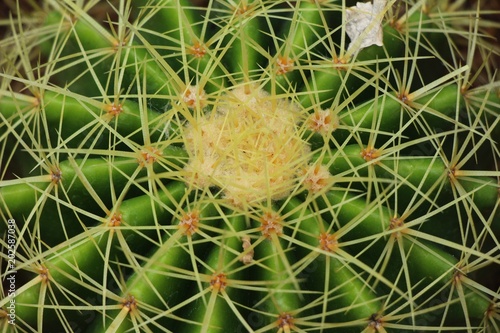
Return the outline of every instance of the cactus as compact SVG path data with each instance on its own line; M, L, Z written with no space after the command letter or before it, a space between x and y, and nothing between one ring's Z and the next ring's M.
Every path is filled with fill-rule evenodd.
M3 332L492 332L500 331L500 286L498 278L500 260L499 139L500 86L494 65L500 49L486 29L494 25L481 7L466 9L463 1L315 1L213 0L202 6L186 0L119 0L110 2L53 0L28 11L18 7L4 23L6 33L0 43L0 184L2 296L0 302L0 323Z

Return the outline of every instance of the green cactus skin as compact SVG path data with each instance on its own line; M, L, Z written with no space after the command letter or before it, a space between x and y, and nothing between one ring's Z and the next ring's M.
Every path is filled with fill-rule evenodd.
M500 50L481 30L492 22L475 18L484 14L447 1L373 1L374 13L358 4L359 18L372 19L357 41L348 40L346 20L356 1L307 0L291 1L212 0L202 7L187 0L116 0L100 8L96 1L53 0L29 14L22 12L4 23L8 32L0 42L0 211L2 295L0 302L1 332L335 332L498 332L500 328L500 285L495 277L500 268L500 148L500 85L487 54ZM358 48L381 21L382 44ZM473 67L473 55L485 57L482 68ZM458 51L465 43L467 51L463 59Z

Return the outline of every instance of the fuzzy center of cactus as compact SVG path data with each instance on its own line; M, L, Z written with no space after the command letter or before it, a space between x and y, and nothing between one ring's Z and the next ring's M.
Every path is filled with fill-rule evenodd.
M261 89L247 86L232 89L218 99L214 112L203 115L187 126L185 130L186 148L190 156L186 169L190 183L202 188L207 187L218 187L233 204L240 205L256 203L268 198L275 200L288 196L302 170L307 165L309 154L309 146L302 138L302 131L299 125L301 119L298 106L285 99L279 99L270 95Z

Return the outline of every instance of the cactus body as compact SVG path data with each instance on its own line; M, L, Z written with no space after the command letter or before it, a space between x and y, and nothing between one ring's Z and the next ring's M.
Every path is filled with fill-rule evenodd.
M426 331L497 332L500 326L498 268L500 264L499 152L500 90L487 56L481 67L474 67L472 54L498 53L499 47L482 34L479 20L464 21L482 11L466 11L446 1L376 1L361 4L350 1L210 1L204 6L169 0L116 1L105 6L106 18L99 18L92 2L55 0L30 14L18 14L1 43L0 78L0 199L3 290L0 302L0 324L5 332L414 332Z

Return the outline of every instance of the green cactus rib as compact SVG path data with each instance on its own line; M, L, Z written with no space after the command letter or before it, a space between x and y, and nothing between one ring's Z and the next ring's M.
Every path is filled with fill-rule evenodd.
M20 217L28 212L30 212L45 201L56 186L59 191L64 191L69 197L71 202L82 208L90 204L93 200L90 193L85 189L91 185L104 201L107 196L109 199L111 187L118 189L123 189L128 180L123 174L132 175L138 168L137 159L123 158L117 158L111 166L110 162L102 159L89 159L84 161L76 159L72 161L68 160L64 161L53 167L53 171L42 177L38 177L40 182L29 182L0 187L1 208L13 216Z
M252 9L247 9L244 3L246 1L240 1L235 16L230 18L230 20L234 20L236 23L226 22L227 26L231 26L235 30L234 35L230 38L235 38L232 44L231 48L228 52L228 57L232 58L230 71L233 73L243 72L244 73L251 73L259 69L259 66L262 66L262 56L259 55L259 51L255 46L247 45L250 42L256 45L262 45L262 39L260 18L252 13ZM239 78L236 80L240 80L245 78Z
M50 172L44 176L36 177L36 182L32 181L20 184L4 185L0 188L0 209L18 218L34 209L49 197L55 188L64 192L67 199L72 206L83 208L89 205L95 205L94 193L98 195L100 199L106 202L110 202L112 189L118 192L133 184L128 183L137 176L146 176L146 169L140 165L141 154L132 154L138 157L117 157L110 160L102 158L78 159L69 159L61 162L57 165L52 166ZM159 158L164 160L164 165L157 163L154 168L156 172L161 172L179 165L186 156L185 151L175 146L171 146L158 153ZM93 192L88 192L89 188L93 188ZM65 203L61 199L61 204Z
M399 198L407 202L413 198L416 192L420 196L428 196L432 191L436 191L436 199L440 202L448 202L454 197L453 187L463 187L468 196L460 199L466 202L471 201L476 208L485 210L493 208L498 200L498 185L496 180L492 177L481 176L460 178L453 175L452 167L446 164L438 157L410 157L400 156L396 158L389 156L383 156L383 151L377 152L378 156L371 161L367 161L363 155L363 149L358 144L344 146L341 151L332 151L332 155L323 157L321 163L328 165L331 173L347 175L354 174L360 177L368 177L370 170L374 170L376 176L382 179L392 179L396 176L402 183L404 179L405 186L400 191ZM436 184L443 184L436 188Z
M192 225L178 226L172 226L165 236L161 245L149 254L151 260L146 261L146 265L136 268L123 287L123 297L119 311L127 313L136 320L140 320L137 316L137 311L145 312L152 311L153 317L156 307L164 307L168 305L169 309L162 314L162 319L167 320L167 326L177 325L171 320L179 318L174 312L183 306L185 301L191 297L197 281L193 281L192 271L187 269L197 263L192 262L190 252L206 251L206 244L196 233L196 229L208 226L216 227L219 221L212 218L215 213L215 206L209 204L186 213L182 218L193 223ZM124 332L132 326L132 321L128 320L122 322L126 317L116 316L116 319L106 325ZM97 322L92 330L98 332L102 330L102 322ZM189 237L188 244L184 244L181 239ZM185 189L180 183L174 187ZM187 292L179 292L183 289ZM135 207L140 210L140 206Z
M338 235L346 241L360 239L376 235L382 235L389 230L394 229L396 234L400 227L402 235L397 237L397 242L401 242L405 252L405 259L415 283L422 280L428 279L428 283L435 283L446 286L453 283L460 271L460 264L456 258L436 245L413 237L411 230L405 235L404 220L397 224L393 224L395 220L387 207L378 207L370 213L366 211L366 200L344 191L330 191L324 196L325 201L318 200L319 206L327 210L333 207L339 207L333 213L341 228L348 226L351 230L344 235ZM469 316L481 319L491 306L491 301L476 293L470 293L467 300ZM370 248L367 263L371 260L381 258L372 254L381 251L379 247L375 248Z
M246 280L245 271L239 270L237 264L241 260L240 255L242 242L238 233L245 232L246 226L245 218L241 215L232 216L228 211L228 219L224 226L221 247L211 249L205 261L206 265L204 272L205 276L210 278L205 289L209 298L205 304L201 298L198 298L197 305L193 305L199 309L191 314L193 325L183 324L181 331L186 333L195 332L202 332L206 326L206 332L211 333L224 332L228 330L235 331L242 328L243 324L238 319L236 314L243 316L249 312L244 309L239 309L236 307L244 301L241 291L244 291Z
M293 11L294 18L284 21L281 31L289 32L283 36L278 36L283 38L281 45L276 45L277 53L275 58L269 61L275 64L275 68L270 68L277 73L274 79L267 83L266 89L274 94L286 94L289 87L294 86L303 87L303 80L302 75L309 75L307 68L301 63L311 61L306 57L311 56L311 50L316 48L323 42L317 37L330 38L323 35L322 27L325 21L341 19L341 13L334 15L322 10L322 4L319 2L299 1ZM327 64L324 71L320 73L314 82L309 82L309 85L313 84L326 89L331 86L339 88L341 77L339 71L330 68L331 66ZM300 101L303 106L307 108L312 107L312 101L309 96L304 96ZM325 92L319 96L326 96L327 92ZM276 32L272 31L269 33L273 34ZM313 55L315 58L319 55Z
M144 142L143 127L147 125L150 136L149 141L158 141L164 133L165 121L158 112L154 112L147 108L143 108L135 102L130 100L101 102L88 98L83 99L82 96L70 93L66 95L47 90L37 93L38 97L24 98L15 95L2 97L0 105L4 119L15 118L20 114L39 117L52 128L57 128L61 130L60 135L66 138L66 146L76 146L85 135L94 134L91 130L91 126L98 124L107 125L108 131L116 131L123 136L119 139L128 138L140 144ZM99 131L95 135L100 138L107 139L105 134ZM104 142L95 145L95 148L103 147Z
M200 36L202 27L196 22L200 22L200 18L194 8L188 0L179 0L173 7L172 2L167 0L161 1L157 1L157 6L153 7L151 1L141 0L135 1L133 9L137 18L143 22L142 28L150 30L149 34L144 34L146 38L151 45L160 45L164 44L165 35L169 35L169 40L173 46L179 42L178 49L184 45L197 42L196 37ZM172 50L165 44L163 48L158 51L162 54L167 53ZM163 34L156 29L161 26ZM147 19L143 19L143 15L147 15ZM151 7L146 11L142 10Z
M452 123L454 119L449 117L456 113L457 104L463 108L467 104L463 101L463 97L459 95L459 88L453 84L443 86L436 92L429 91L426 95L418 98L414 101L402 101L402 97L395 94L386 94L379 96L377 100L364 103L356 107L344 114L339 115L341 123L349 127L370 128L375 116L380 118L380 125L379 130L386 131L390 133L401 128L401 119L408 119L411 114L403 117L405 109L411 106L410 110L421 111L425 120L432 126L446 126L446 122Z
M171 78L177 78L176 70L182 70L176 67L176 61L169 61L160 55L161 50L145 48L156 40L147 34L134 39L133 45L117 45L118 41L115 36L103 35L101 31L95 29L96 22L88 17L82 17L70 24L56 11L47 16L47 25L59 25L60 20L65 23L66 30L72 43L68 48L79 50L74 52L102 52L105 56L102 61L108 68L115 65L112 56L120 51L119 59L123 59L124 80L129 84L137 80L137 69L134 64L140 63L144 65L139 70L144 71L147 82L146 88L148 93L154 96L151 100L154 107L163 109L166 104L165 100L170 100L186 89L186 83L178 80L174 81L166 80L163 74L167 71ZM208 91L216 91L224 85L223 73L213 64L214 60L203 56L206 52L210 52L196 34L199 26L190 24L188 27L182 28L171 26L174 35L189 29L194 29L189 40L180 39L181 45L175 47L174 55L194 55L196 59L200 59L196 65L196 73L204 73L207 79L200 82L192 82L192 84L203 84ZM169 18L177 16L177 12L181 12L183 16L187 16L188 21L193 19L194 14L181 5L186 1L182 1L174 7L167 6L158 11L150 21L154 28L156 20L161 20L162 24L167 16L166 22L175 23ZM81 80L73 84L74 90L89 89L88 82ZM182 45L193 43L190 47L183 49Z
M22 284L16 291L17 326L8 325L6 306L10 300L3 288L0 303L0 325L5 331L166 332L299 332L368 333L438 331L490 333L498 329L498 287L483 272L500 265L498 144L500 99L496 80L480 86L468 72L471 65L459 66L454 51L453 35L466 34L484 54L483 37L453 24L454 13L434 9L430 3L405 1L386 3L383 13L383 47L373 45L358 51L348 49L343 20L352 1L210 1L206 9L195 6L188 0L119 1L117 21L102 24L75 3L55 0L43 23L52 38L33 43L33 53L41 51L50 84L22 78L28 60L11 72L2 68L0 86L0 130L0 163L14 170L17 179L0 169L0 215L17 221L17 275ZM258 156L249 164L267 175L266 199L259 201L231 195L227 188L254 188L252 182L229 183L213 171L228 158L240 159L255 152L247 145L241 155L230 149L255 136L255 150L265 150L274 162L300 145L295 143L276 150L261 144L269 131L279 141L278 129L265 127L270 121L259 98L276 105L284 98L292 115L297 107L299 120L290 123L296 136L283 139L304 143L302 160L283 172L295 174L291 179L270 177L272 164ZM224 119L236 141L215 147L213 154L189 146L207 138L192 133L214 131L207 123L217 117ZM9 81L24 84L26 93L11 92ZM290 183L285 195L272 196L282 188L273 183ZM248 124L245 113L266 115ZM317 114L324 118L320 128L311 125ZM242 115L234 123L229 114L233 108ZM9 225L0 224L0 233L7 236ZM8 61L17 65L21 50ZM429 64L441 66L435 73L425 67ZM0 241L3 250L9 244L6 237ZM225 142L221 131L214 142ZM198 170L190 163L201 161ZM244 92L249 100L237 96Z
M241 13L230 19L240 22L235 25L227 23L233 28L230 32L232 46L228 53L233 68L231 72L236 73L244 69L248 74L259 69L259 56L255 45L246 45L250 41L257 45L261 44L258 39L262 35L257 16L250 7L246 7L243 1L236 11ZM126 61L124 68L129 82L133 82L137 69L132 65L142 59L153 59L144 63L144 68L148 82L147 89L149 93L155 94L155 99L166 99L177 94L184 89L184 83L167 81L162 73L173 70L176 66L176 61L169 61L167 66L162 60L164 60L155 49L151 55L144 48L136 47L129 50L125 46L121 50ZM70 38L76 44L81 44L84 50L101 50L112 56L117 50L115 36L105 36L94 28L86 16L73 22ZM341 86L356 88L357 84L349 81L356 81L356 74L344 76L339 69L329 66L313 73L308 86L320 92L315 98L322 102L329 101ZM404 44L395 29L386 24L384 28L384 43L386 50L381 52L380 48L372 47L362 50L357 57L362 60L381 58L385 57L385 51L394 56L401 53ZM202 74L212 74L210 79L204 79L202 83L207 83L206 88L211 91L224 85L223 75L216 67L208 65L214 61L211 55L208 64L205 56L197 66L197 71ZM311 28L306 28L296 27L304 34L294 33L295 39L302 39L297 48L318 36ZM299 20L299 22L307 22L313 24L321 24L321 18L305 1L301 1L301 6L306 6L308 10L304 12L305 19L312 19L312 22ZM171 16L175 12L180 11L184 14L190 12L186 8L182 9L169 6L159 11L159 17ZM55 12L48 16L47 24L58 24L62 17ZM304 95L300 102L306 109L317 102ZM155 41L155 39L142 37L141 42L148 44ZM190 36L194 43L198 42L196 36ZM204 44L199 44L205 53L207 49ZM280 75L278 83L283 80L283 75ZM240 42L243 36L246 42ZM207 66L210 72L206 73ZM67 24L68 31L71 26ZM294 71L295 76L299 71ZM296 45L292 41L292 46Z
M213 52L212 44L217 36L212 36L209 28L205 25L200 24L204 10L190 6L190 2L186 0L180 0L174 4L167 0L157 2L154 11L145 11L147 18L142 26L142 38L141 43L145 45L154 45L157 52L166 58L177 57L185 58L181 62L171 61L167 63L176 71L188 71L190 77L195 77L197 73L203 73L202 78L197 82L189 82L194 86L203 86L207 93L217 92L226 82L224 73L219 67L215 66L217 57ZM135 15L140 21L142 17L142 9L149 6L149 1L140 0L134 3ZM188 62L194 67L189 69L180 65L184 62ZM156 30L160 25L166 33L161 34ZM165 44L165 35L169 35L169 44ZM152 93L156 86L152 85L147 87ZM160 83L165 79L156 73ZM89 44L90 48L98 46ZM133 68L130 74L134 75Z
M103 34L101 30L96 30L95 27L96 22L89 17L79 18L74 23L68 20L57 12L47 15L47 25L60 26L60 22L64 22L60 32L69 34L72 42L71 48L79 50L78 52L101 51L105 56L103 67L109 67L113 65L121 65L125 70L125 79L133 83L137 76L135 64L143 62L145 66L138 69L144 72L148 82L147 86L150 92L165 98L176 94L180 87L173 86L162 77L157 74L171 68L160 62L151 61L152 57L158 55L157 59L162 59L156 52L152 55L143 47L137 46L132 48L127 45L121 45L115 37L110 34ZM114 64L113 57L117 52L120 54L119 59L122 59L123 64ZM81 88L91 90L86 81L78 83ZM75 88L78 92L77 84L74 84ZM175 72L171 72L173 77Z
M339 91L345 91L344 94L353 93L358 94L357 90L359 86L365 83L367 77L371 75L370 69L374 70L375 65L368 66L362 71L356 71L356 67L349 64L350 59L337 55L338 59L327 60L324 65L312 72L307 86L312 88L318 92L315 96L305 95L300 99L300 104L305 108L311 108L315 106L320 102L322 106L327 106L333 103L340 104L347 98L347 95L339 96L339 100L335 100ZM389 25L384 26L384 41L385 51L373 46L361 50L356 56L356 62L368 61L379 58L385 59L384 51L395 57L402 54L405 44L399 35L398 31ZM377 64L377 70L382 70L389 64L381 62Z
M334 55L333 60L329 59L323 66L319 67L312 73L306 86L311 87L318 92L312 100L310 95L304 95L300 100L301 105L306 108L314 107L319 102L323 105L328 105L334 103L334 105L339 105L345 100L347 96L337 96L338 91L342 91L346 94L357 94L361 92L357 89L366 82L369 81L369 77L373 75L373 71L382 71L389 65L382 60L388 55L394 58L399 56L403 56L406 44L406 38L413 39L418 38L416 31L410 30L407 36L402 33L403 27L397 28L390 24L383 25L383 38L384 48L373 46L362 49L354 55L356 62L365 62L369 63L376 59L380 59L381 61L365 66L362 71L357 71L355 64L351 65L348 63L352 61L349 55L342 54ZM432 23L428 23L429 19L424 13L416 11L406 18L406 25L409 26L416 23L423 28L432 30L434 28ZM442 35L437 34L432 36L427 36L435 46L443 40ZM317 14L311 14L306 18L311 18L311 24L318 23L320 19ZM356 114L362 116L364 111L361 105ZM319 5L318 4L306 5L307 2L300 2L307 7ZM313 34L309 30L309 33L303 35L312 38ZM301 35L299 34L294 36L300 39ZM310 25L308 20L302 21ZM300 45L303 43L293 40Z
M316 37L324 32L321 29L323 25L323 20L328 19L323 11L320 3L314 3L306 1L300 1L294 10L293 15L300 16L300 19L293 20L289 20L286 27L283 28L283 31L293 32L288 35L283 36L286 42L283 56L291 57L292 59L303 58L303 56L307 54L307 50L313 47Z
M267 235L268 239L260 243L256 248L256 257L261 258L264 266L259 273L259 279L268 282L269 291L262 294L263 301L262 306L269 313L263 323L268 323L263 327L268 329L289 327L289 329L293 329L296 321L300 322L303 315L300 310L300 299L304 296L296 292L295 280L290 281L290 276L288 273L290 269L287 265L291 260L280 258L280 254L284 254L283 250L285 243L279 236L280 231L272 230Z
M40 258L34 258L26 265L37 266L33 280L38 282L25 291L17 295L16 300L24 321L28 323L36 323L40 312L39 301L45 299L46 285L51 284L61 286L63 294L69 290L74 293L83 292L97 281L99 281L108 268L104 264L103 256L111 258L125 255L118 253L118 244L123 245L119 238L126 240L128 248L136 253L150 244L147 236L156 233L150 228L155 227L153 223L164 220L173 214L176 205L182 198L186 189L184 184L177 182L167 185L169 191L158 194L157 201L153 206L147 196L141 196L122 201L115 213L106 220L106 224L96 226L58 246L39 264ZM134 288L133 292L139 297L144 290ZM136 231L144 227L140 237ZM118 233L121 235L113 237L112 233ZM116 222L117 226L109 225ZM149 286L142 286L147 290ZM85 281L83 286L80 280ZM150 288L147 294L151 293Z
M314 278L308 277L308 286L313 290L321 291L320 287L324 288L323 292L327 293L332 289L338 292L338 296L328 301L326 310L334 313L328 318L334 322L338 320L335 314L337 309L350 309L342 315L344 320L351 320L353 326L366 326L368 318L381 311L382 306L373 291L366 285L362 279L346 266L344 261L350 258L343 258L342 254L335 252L342 247L336 236L332 233L328 224L309 209L302 207L300 199L296 198L291 198L284 207L283 213L287 216L287 221L298 221L292 230L298 230L296 237L299 241L303 242L317 251L314 257L314 269L311 274ZM299 256L306 257L311 254L309 247L298 247ZM329 275L325 272L329 268Z

